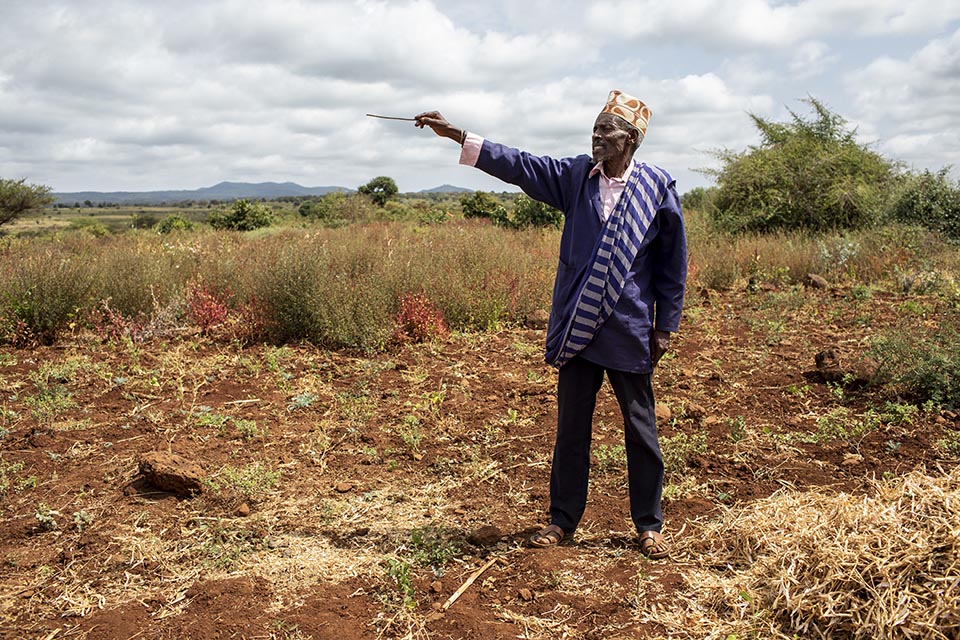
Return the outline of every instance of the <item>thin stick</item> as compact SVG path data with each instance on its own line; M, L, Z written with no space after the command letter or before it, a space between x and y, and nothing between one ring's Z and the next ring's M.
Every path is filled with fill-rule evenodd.
M470 576L456 592L450 596L448 600L444 603L441 610L446 611L471 585L476 579L498 560L498 558L494 557Z
M386 116L374 114L367 113L366 116L376 118L384 119L388 120L409 121L414 122L415 118L402 117Z

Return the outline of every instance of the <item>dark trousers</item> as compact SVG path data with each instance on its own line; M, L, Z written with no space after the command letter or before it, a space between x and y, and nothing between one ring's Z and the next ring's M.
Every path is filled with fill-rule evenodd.
M631 517L639 533L648 530L660 531L662 527L661 499L664 467L657 436L654 401L650 374L640 374L611 370L576 357L560 368L558 383L558 428L550 481L550 504L551 522L567 532L575 530L586 507L594 408L605 370L619 403L624 421Z

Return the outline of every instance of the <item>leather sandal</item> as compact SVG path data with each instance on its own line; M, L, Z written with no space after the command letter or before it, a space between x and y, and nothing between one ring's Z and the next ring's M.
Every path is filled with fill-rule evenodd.
M530 541L531 545L538 548L544 548L556 546L564 539L566 534L560 527L554 524L550 524L542 529L537 533L530 537Z
M655 560L665 558L669 555L669 549L664 537L660 532L649 530L641 533L640 538L640 550L642 554L648 558Z

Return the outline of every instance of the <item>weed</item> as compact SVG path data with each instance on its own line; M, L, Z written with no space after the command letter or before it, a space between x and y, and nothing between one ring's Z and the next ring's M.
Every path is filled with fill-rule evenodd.
M225 415L213 413L202 412L195 417L195 425L203 427L214 427L221 430L223 432L226 424L230 419L230 417Z
M413 562L422 567L429 567L438 576L442 575L444 569L449 562L460 554L461 550L453 531L431 525L412 529L410 536L410 551Z
M53 423L58 415L76 405L69 391L63 385L56 385L51 387L41 386L36 395L26 398L23 403L30 408L31 414L38 423L48 426Z
M317 401L317 395L309 392L303 392L293 397L288 405L287 410L290 411L294 411L311 407Z
M94 517L82 509L79 511L73 513L73 526L78 532L82 532L93 523Z
M58 529L58 523L56 518L60 515L58 511L52 509L44 503L40 503L35 510L35 517L38 522L41 529L47 531Z
M258 429L256 421L251 419L235 419L234 422L235 427L243 439L249 441L261 435L261 430Z
M400 425L398 426L397 431L403 441L411 451L415 453L419 451L420 445L423 439L423 434L421 430L422 422L416 415L408 414L403 417Z
M212 478L205 480L209 487L216 492L225 491L248 501L254 501L263 497L270 492L278 485L281 475L281 471L273 471L262 466L258 463L253 463L241 468L226 465Z
M916 405L887 402L884 407L882 414L883 420L890 425L895 426L914 423L914 417L920 412Z
M594 448L594 453L597 463L597 471L602 474L624 469L626 465L626 455L625 446L621 444L612 445L601 444Z
M702 433L690 435L681 432L671 437L660 438L660 444L664 465L665 475L673 475L681 473L686 467L691 456L705 453L707 449L707 435Z
M734 418L726 418L726 423L730 430L729 437L733 443L738 443L744 439L747 435L745 418L741 415L739 415Z
M958 319L956 313L945 313L936 328L930 330L925 325L919 329L900 327L891 330L875 339L868 353L881 364L876 375L879 380L901 386L921 402L931 402L944 408L960 408L960 332L956 328Z
M449 328L441 312L433 302L423 292L413 293L408 292L401 295L395 320L396 328L394 335L394 339L399 342L410 341L417 343L443 337L449 333Z
M816 425L816 433L806 440L821 443L839 440L850 443L857 443L868 433L879 428L881 424L881 418L880 414L871 409L858 418L851 410L845 407L836 407L825 415L818 418Z
M415 591L412 583L411 572L409 563L405 560L397 558L386 558L383 562L387 578L391 580L399 594L401 606L408 609L412 609L416 606L415 597Z
M941 438L937 440L935 444L937 448L945 454L953 456L960 455L960 430L944 429L943 433Z
M24 464L21 462L8 463L0 457L0 499L4 496L13 483L15 476L23 470Z

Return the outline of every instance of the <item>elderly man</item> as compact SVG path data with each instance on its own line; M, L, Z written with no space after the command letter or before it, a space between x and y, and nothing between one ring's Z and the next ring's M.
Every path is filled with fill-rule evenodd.
M546 342L546 361L558 368L558 425L550 482L550 523L531 538L532 546L549 548L573 536L586 507L593 412L605 372L617 398L624 419L631 517L640 536L640 551L649 558L665 558L669 551L662 533L661 499L664 467L657 437L651 376L655 366L669 346L670 333L678 331L686 279L686 245L681 208L673 179L662 169L632 160L643 139L651 111L639 100L614 90L595 120L592 136L592 154L562 159L540 157L486 140L450 124L435 110L415 117L415 125L462 144L461 161L522 189L527 195L564 212L564 223Z

